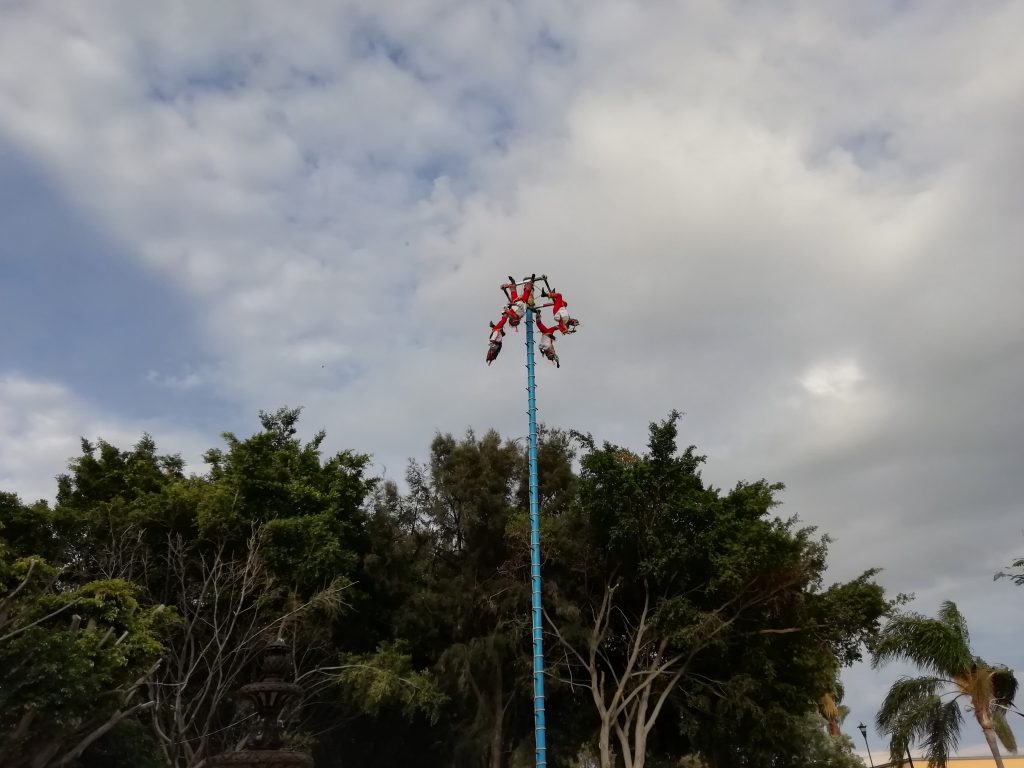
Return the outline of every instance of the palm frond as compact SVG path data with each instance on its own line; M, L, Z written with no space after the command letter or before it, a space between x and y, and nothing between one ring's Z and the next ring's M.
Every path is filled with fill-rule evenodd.
M934 768L945 768L947 760L952 752L956 751L959 741L960 727L964 720L959 706L954 700L935 707L931 712L927 724L927 734L922 742L928 764Z
M872 666L876 668L890 661L909 661L927 671L948 677L961 675L969 669L974 661L959 629L949 626L943 621L911 613L895 617L885 625L873 650Z
M819 698L818 705L819 714L827 721L838 720L839 716L839 708L833 693L825 693Z
M996 708L992 715L992 718L995 732L999 740L1006 749L1013 753L1017 753L1017 746L1015 736L1006 719L1005 709Z
M1006 706L1012 704L1018 689L1018 682L1012 670L1006 667L1001 666L991 667L991 681L992 695L997 703Z
M876 722L880 730L890 734L901 727L900 724L906 721L910 713L917 710L924 701L937 698L946 681L936 677L919 677L913 678L904 676L898 679L891 687L884 700L876 717Z
M910 735L901 731L890 734L890 765L902 765L903 756L909 752L911 741Z
M938 761L931 764L937 768L942 765L950 752L954 750L959 739L959 729L963 719L956 701L943 703L939 696L931 695L907 701L904 707L885 729L879 721L879 725L890 737L890 759L898 765L911 745L920 744L926 748L929 758Z
M947 600L942 603L938 615L939 620L957 634L961 640L962 644L966 647L970 647L970 636L968 627L965 619L958 609L955 603Z
M842 704L838 706L839 716L839 721L841 724L844 723L851 711L849 707Z
M827 727L827 731L830 736L838 736L841 732L840 726L841 722L839 706L832 692L827 692L819 698L818 705L819 714L826 721Z

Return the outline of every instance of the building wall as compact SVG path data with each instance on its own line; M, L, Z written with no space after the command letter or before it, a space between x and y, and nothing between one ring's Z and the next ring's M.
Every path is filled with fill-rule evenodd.
M947 768L994 768L996 764L992 756L986 757L952 757L947 760ZM1024 756L1009 756L1003 755L1004 768L1024 768ZM893 762L877 765L876 768L909 768L909 761L902 761L901 763ZM922 758L914 758L914 768L930 768L930 764Z

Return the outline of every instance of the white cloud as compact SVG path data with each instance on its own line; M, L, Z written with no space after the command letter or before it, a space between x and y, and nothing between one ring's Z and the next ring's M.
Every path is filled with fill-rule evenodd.
M0 489L18 493L25 502L40 499L54 500L56 493L56 476L66 471L69 460L81 454L80 439L93 441L100 438L126 450L147 432L153 435L161 452L182 454L190 471L202 471L201 457L211 437L180 429L167 419L128 420L113 414L98 413L66 387L56 382L31 378L17 373L0 374Z
M845 362L820 365L812 367L800 378L800 384L805 390L816 397L846 399L850 397L859 383L864 380L864 375L860 368L854 360Z

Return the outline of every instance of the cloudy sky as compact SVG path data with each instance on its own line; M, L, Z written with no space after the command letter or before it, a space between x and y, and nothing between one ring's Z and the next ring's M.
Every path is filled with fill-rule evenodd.
M840 580L877 564L889 589L917 594L916 608L930 614L947 597L961 604L981 655L1023 669L1024 591L991 575L1024 550L1024 308L1024 141L1024 7L1021 3L894 0L862 3L471 0L304 2L38 3L0 0L0 487L31 499L49 496L80 435L127 445L148 429L164 450L194 460L225 431L254 432L257 410L303 404L306 431L327 428L330 446L371 452L378 472L400 479L408 456L424 454L434 432L494 426L513 438L526 432L521 352L510 343L494 367L483 366L488 324L501 307L496 285L509 273L547 272L586 327L558 344L563 368L540 366L540 418L639 449L649 420L684 410L683 437L710 456L706 476L722 486L763 476L788 483L784 509L834 535L833 576ZM848 672L849 733L869 722L898 670Z

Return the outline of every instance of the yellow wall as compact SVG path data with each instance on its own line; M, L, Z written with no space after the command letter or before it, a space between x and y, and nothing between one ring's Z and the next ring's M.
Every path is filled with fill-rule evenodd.
M947 762L947 768L994 768L995 762L991 756L987 757L957 757L949 758ZM1024 768L1024 756L1003 756L1004 768ZM914 768L928 768L930 764L922 758L914 758ZM876 768L893 768L898 765L909 768L909 762L905 761L901 763L886 763Z

